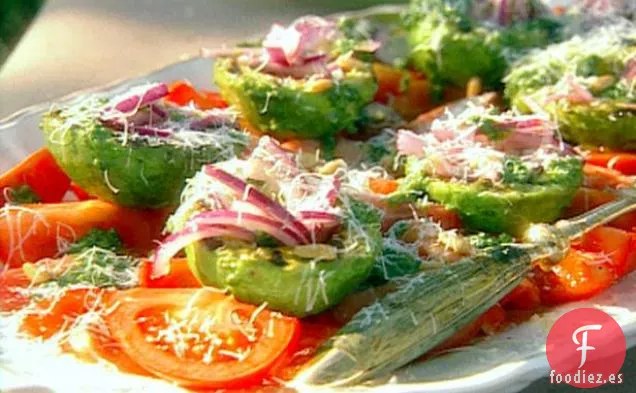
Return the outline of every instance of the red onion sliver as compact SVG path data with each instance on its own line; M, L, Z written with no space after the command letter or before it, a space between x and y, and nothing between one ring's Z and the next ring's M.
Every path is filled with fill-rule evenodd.
M153 127L147 126L136 126L130 128L131 132L142 136L151 136L164 138L169 137L173 134L172 130L166 129L161 129Z
M239 226L253 232L258 231L263 232L271 236L287 246L292 246L306 243L290 228L284 226L280 221L265 216L244 212L237 212L229 210L218 210L200 213L192 218L189 223L196 225L232 225Z
M232 225L208 225L206 226L188 226L183 230L171 235L164 240L155 253L153 260L152 273L150 277L155 278L163 276L170 272L170 260L183 248L195 242L210 238L226 236L249 242L254 242L254 234L240 227Z
M307 243L309 240L309 230L299 221L284 207L241 179L234 176L223 170L212 165L206 165L203 170L209 176L214 178L219 181L234 192L237 197L256 206L272 217L281 221L283 225L287 226L298 235L302 243Z
M168 95L169 90L166 84L161 83L150 86L141 96L136 94L128 97L117 103L114 108L123 113L128 113L152 103Z
M422 157L424 154L424 148L426 144L425 140L420 136L416 134L411 131L405 130L400 130L397 135L397 139L396 143L398 152L404 155L413 155L417 157Z

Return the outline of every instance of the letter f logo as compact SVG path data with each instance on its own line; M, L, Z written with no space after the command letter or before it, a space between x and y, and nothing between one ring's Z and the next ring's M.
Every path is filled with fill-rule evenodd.
M581 362L578 368L580 369L586 362L586 354L588 350L595 350L595 348L587 345L588 339L588 330L601 330L602 326L603 325L598 324L594 325L588 325L582 326L573 332L572 339L575 344L580 345L577 349L577 351L581 351ZM582 332L582 339L580 343L578 339L577 335Z

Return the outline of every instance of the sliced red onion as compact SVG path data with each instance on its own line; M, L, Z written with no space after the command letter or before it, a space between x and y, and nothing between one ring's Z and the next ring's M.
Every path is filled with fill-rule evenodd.
M153 116L157 116L161 121L166 121L169 117L169 113L165 110L157 105L150 105L150 108L153 114ZM152 121L156 124L158 122Z
M294 231L298 236L303 244L309 241L309 230L299 221L284 207L241 179L234 176L223 170L212 165L206 165L204 168L204 173L220 182L230 189L235 193L236 197L254 205L272 217L281 221L283 225L288 227Z
M164 138L169 137L173 135L173 131L169 129L162 129L154 127L148 126L135 126L130 128L130 131L138 135L145 136L151 136Z
M319 224L336 225L339 223L340 219L338 215L329 212L321 211L302 211L297 214L297 216L300 220L308 226L310 226L306 224Z
M154 102L168 95L169 90L166 84L160 83L158 84L150 85L145 91L139 94L134 94L127 97L115 104L114 108L120 112L125 113L132 112L139 108L141 108Z
M278 63L269 62L263 67L262 71L275 76L284 77L291 77L297 79L302 79L317 75L326 77L329 76L329 72L327 68L327 64L325 58L318 58L318 59L310 61L300 65L291 65L293 66L282 65Z
M244 212L237 212L229 210L218 210L200 213L191 219L189 223L195 225L235 225L253 232L258 231L263 232L271 236L287 246L291 246L308 243L290 228L285 226L281 221L264 216L256 214Z
M248 242L253 242L255 238L253 233L240 227L233 225L203 225L199 226L191 225L181 231L171 235L165 239L156 251L153 259L152 278L164 276L170 272L170 261L179 251L192 243L206 239L217 237L230 237Z
M227 114L214 113L216 114L210 114L202 118L194 120L190 123L189 127L194 130L201 130L212 127L219 127L225 125L229 126L235 124L235 117Z
M293 65L298 61L303 50L302 43L303 39L303 35L298 31L294 25L287 28L279 24L274 24L265 38L263 42L263 46L268 52L271 61L280 64Z
M500 25L505 26L509 23L509 13L507 0L499 0L497 3L497 20Z
M398 152L403 155L412 155L418 157L423 157L424 153L424 147L426 146L426 142L421 136L416 134L411 131L405 130L400 130L397 135L397 139L396 143Z

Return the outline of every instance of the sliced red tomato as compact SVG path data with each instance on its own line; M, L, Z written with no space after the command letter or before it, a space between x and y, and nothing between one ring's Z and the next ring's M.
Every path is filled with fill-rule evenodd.
M92 228L115 229L128 249L138 252L144 253L156 247L154 241L160 238L161 232L168 214L168 210L139 210L126 208L98 200L60 203L56 204L34 204L15 207L5 206L0 219L0 259L6 262L9 267L19 267L25 262L37 261L43 258L54 257L59 253L61 244L74 242L82 237Z
M535 268L531 276L534 283L540 289L542 304L553 305L589 298L610 287L615 281L615 275L609 263L599 263L599 255L576 250L570 250L565 258L547 272L538 267Z
M189 104L192 102L199 108L204 110L218 108L224 108L228 107L227 101L223 100L219 93L205 90L196 90L190 83L183 81L174 83L170 88L170 92L166 98L166 100L180 106L184 106Z
M299 332L299 320L282 316L254 306L240 303L222 292L210 289L136 289L121 292L111 300L118 305L106 318L107 324L113 336L128 356L147 371L183 386L194 388L232 388L248 386L259 382L267 373L279 358L289 352L291 347L295 346Z
M602 226L594 229L583 236L583 238L573 244L572 248L586 252L597 254L599 259L605 257L608 264L613 268L616 278L620 278L628 272L626 260L631 246L631 238L629 233L620 229L607 226Z
M71 327L76 319L80 316L92 310L97 310L106 305L112 291L95 288L83 288L79 289L69 289L64 291L56 297L38 300L35 304L36 310L26 315L22 321L21 330L33 337L37 337L47 339L60 332Z
M12 188L27 185L36 193L42 202L49 203L53 203L61 201L69 187L70 181L68 177L57 164L49 151L45 148L41 148L4 174L0 175L0 207L6 202L4 198L6 188Z
M628 273L632 272L636 270L636 233L631 232L633 233L630 233L630 244L629 251L626 258L626 262Z
M565 258L552 268L546 271L537 266L532 275L532 280L540 290L542 303L549 305L584 299L597 294L610 286L618 279L628 272L628 258L632 241L631 235L625 231L615 228L604 226L592 230L581 239L575 242Z
M139 272L139 283L140 287L149 288L200 288L201 284L191 271L188 265L187 259L183 258L175 258L171 260L170 267L170 271L168 274L158 278L151 278L152 268L152 261L145 261L141 264Z
M500 303L505 309L520 310L533 310L540 306L541 302L540 293L539 289L533 282L528 279L524 279L521 283L502 299Z
M625 175L636 175L636 154L627 152L613 152L608 151L604 152L591 152L586 158L586 163L616 170Z
M584 180L584 185L587 187L599 189L625 187L630 187L634 186L634 179L631 178L614 169L606 168L593 165L587 164L583 166Z
M29 303L29 296L23 291L31 284L31 279L24 273L22 269L17 268L15 269L8 269L0 274L0 311L6 312L19 310Z

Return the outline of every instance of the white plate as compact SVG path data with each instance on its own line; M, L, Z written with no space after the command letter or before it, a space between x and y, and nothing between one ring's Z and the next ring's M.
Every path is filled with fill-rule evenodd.
M581 307L596 307L612 315L623 328L629 348L636 344L636 274L632 274L606 292L588 301L569 304L558 308L495 336L483 340L468 347L455 350L425 362L416 363L398 372L389 384L351 389L346 391L394 393L427 392L442 392L446 393L511 392L520 390L535 380L548 374L549 368L545 354L545 342L549 328L556 319L571 309ZM179 392L183 390L162 381L122 374L105 364L93 365L81 363L70 356L59 354L56 349L44 344L32 344L5 339L14 330L10 320L0 318L0 391L7 393L28 392L79 392ZM43 144L38 125L41 115L52 106L48 103L28 108L0 121L0 172L4 172ZM68 96L57 101L61 103L73 102L89 92L121 92L136 84L187 79L196 86L210 88L210 77L213 60L208 58L195 58L173 64L144 76Z

